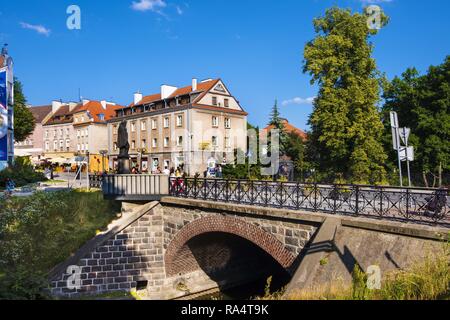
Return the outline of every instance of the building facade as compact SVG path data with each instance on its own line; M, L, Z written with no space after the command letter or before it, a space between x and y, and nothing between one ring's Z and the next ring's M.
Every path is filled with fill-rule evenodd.
M35 128L33 132L26 140L18 143L16 141L14 151L15 156L29 156L34 163L39 163L44 155L44 134L43 123L47 117L51 114L52 110L52 105L47 105L43 106L29 107L29 109L33 115L35 120Z
M51 162L61 164L76 164L78 158L83 157L89 161L89 167L91 172L101 172L107 169L105 157L108 146L107 123L106 121L115 115L115 110L123 107L111 102L83 100L81 103L64 103L53 100L52 107L52 112L43 124L44 150L44 157ZM103 150L105 154L101 154Z
M190 86L179 88L171 86L163 85L159 93L147 96L138 93L134 94L134 101L127 107L116 110L116 116L108 121L110 167L116 170L119 151L117 144L117 135L119 126L122 121L126 120L129 135L130 153L132 166L137 166L144 172L155 172L158 168L161 170L180 167L189 175L200 174L206 170L208 165L212 166L218 163L227 163L234 160L234 153L236 149L247 150L247 114L240 105L238 101L229 91L221 79L198 81L194 78Z

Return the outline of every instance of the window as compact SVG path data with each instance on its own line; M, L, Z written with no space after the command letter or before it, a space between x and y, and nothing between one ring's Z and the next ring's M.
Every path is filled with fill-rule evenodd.
M60 137L64 136L63 135L63 129L60 129Z
M77 130L77 137L80 138L80 130Z
M81 151L84 151L85 149L85 148L84 144L81 144Z
M212 146L218 146L218 141L217 136L212 136Z
M214 127L218 127L219 125L218 121L218 117L217 116L213 116L212 119L212 126Z
M212 99L212 105L216 106L217 104L217 97L213 96Z
M54 137L58 136L57 135L57 130L54 130Z
M49 143L47 140L45 143L45 150L48 151L50 150Z
M153 138L152 142L152 146L153 148L157 148L157 138Z
M183 136L178 136L177 141L177 146L179 146L179 147L183 145Z
M152 128L153 130L157 129L157 120L156 119L152 119Z
M135 122L132 122L131 125L131 132L135 132L136 130L136 126Z
M131 145L131 149L133 149L133 151L136 147L136 145L135 140L132 140Z
M169 147L169 137L165 137L164 140L164 146L165 148Z
M90 144L86 143L85 148L86 152L90 151L89 150L89 145Z
M49 137L49 133L47 129L45 132L45 138L48 138Z
M147 127L147 122L145 121L141 121L141 131L146 131Z
M70 140L67 139L66 142L66 151L69 151L70 147Z
M183 117L182 115L178 115L177 118L177 127L181 127L183 124Z
M81 149L80 144L77 144L77 151L79 152Z
M117 142L114 142L113 147L114 151L117 151L118 147Z
M103 114L98 114L99 119L100 121L104 121L105 119L105 115Z
M231 127L231 119L229 118L225 118L225 127L226 129L230 129Z
M88 137L89 130L87 129L85 129L85 136Z
M145 149L147 147L146 143L146 139L142 139L141 146L141 148Z
M231 143L229 142L231 142L230 137L225 137L224 142L226 148L230 148L231 147Z
M227 107L228 109L229 105L229 99L224 99L224 107Z
M164 128L169 128L169 121L170 121L169 117L165 117L167 118L164 118Z
M70 131L69 128L66 128L66 136L69 136L70 135Z

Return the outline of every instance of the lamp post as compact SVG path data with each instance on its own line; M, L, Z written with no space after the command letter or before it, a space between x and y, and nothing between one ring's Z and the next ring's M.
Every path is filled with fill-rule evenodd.
M100 150L99 152L102 156L102 165L103 173L105 173L105 157L107 156L108 152L107 150Z

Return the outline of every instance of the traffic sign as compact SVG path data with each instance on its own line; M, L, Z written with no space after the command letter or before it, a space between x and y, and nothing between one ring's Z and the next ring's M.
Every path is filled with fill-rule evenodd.
M405 145L408 145L409 135L410 137L411 129L409 128L401 128L399 134L401 139Z
M409 148L403 147L400 151L400 157L401 161L414 161L414 147L407 147Z

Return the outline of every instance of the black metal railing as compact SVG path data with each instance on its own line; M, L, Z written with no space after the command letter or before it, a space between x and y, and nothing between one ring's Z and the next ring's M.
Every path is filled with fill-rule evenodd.
M450 227L449 206L449 189L434 189L387 187L354 185L331 185L284 182L232 180L190 178L170 178L169 192L171 196L177 197L253 205L268 207L310 211L346 215L382 218L407 222L417 222L444 225Z
M103 176L101 175L89 175L89 182L90 188L102 189Z

